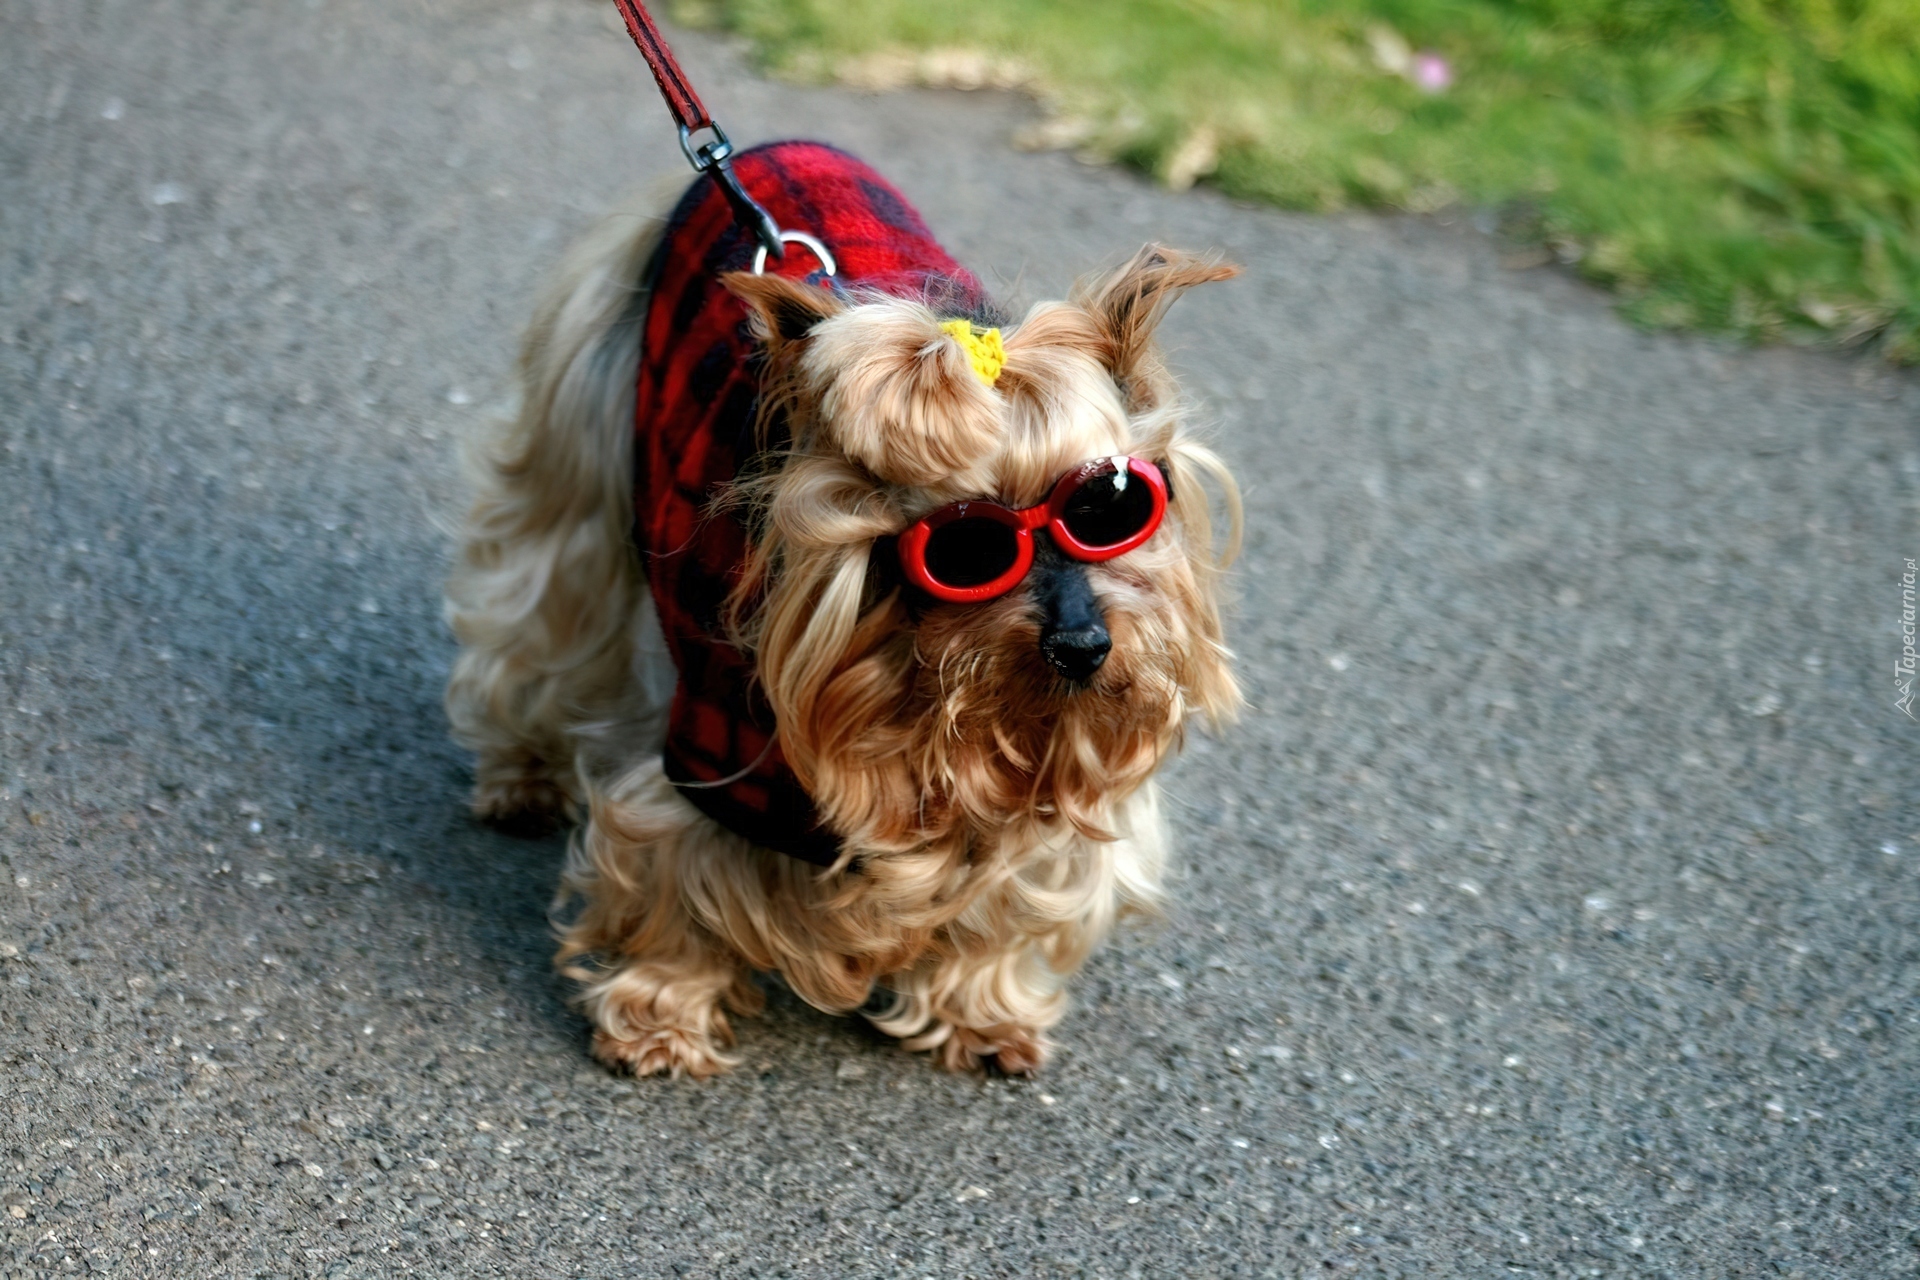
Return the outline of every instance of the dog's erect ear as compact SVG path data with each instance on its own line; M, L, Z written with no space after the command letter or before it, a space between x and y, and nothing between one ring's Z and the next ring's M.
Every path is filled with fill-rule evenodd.
M1158 397L1153 385L1160 380L1160 366L1153 354L1152 337L1169 304L1189 287L1235 277L1240 269L1213 257L1197 257L1150 243L1114 274L1081 291L1077 301L1094 316L1106 339L1105 361L1125 395L1130 411L1152 407Z
M799 281L772 275L756 275L750 272L738 271L724 274L720 280L726 288L746 303L754 319L756 334L771 348L803 339L818 322L845 309L830 291Z

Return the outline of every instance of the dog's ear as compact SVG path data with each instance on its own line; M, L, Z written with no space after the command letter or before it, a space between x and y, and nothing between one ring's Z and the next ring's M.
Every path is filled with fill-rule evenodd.
M749 306L757 335L771 350L802 339L822 320L845 309L831 291L807 283L773 275L757 275L743 270L722 275L720 283Z
M1149 243L1118 271L1080 292L1076 300L1093 315L1105 338L1104 360L1124 394L1130 411L1151 408L1159 396L1156 386L1162 379L1161 367L1153 351L1152 338L1169 305L1189 287L1235 277L1240 269L1213 256L1198 257Z

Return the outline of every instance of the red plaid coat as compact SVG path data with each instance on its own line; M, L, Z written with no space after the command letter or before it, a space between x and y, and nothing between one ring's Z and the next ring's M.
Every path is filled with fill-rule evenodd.
M724 272L750 268L754 245L713 182L697 180L677 205L649 273L650 291L636 398L635 538L679 676L664 751L665 774L705 814L753 842L823 866L837 859L841 840L822 821L780 752L772 711L754 682L752 660L726 641L721 613L746 555L749 533L734 509L713 510L714 499L755 454L759 361L745 306L717 282ZM743 185L783 229L809 232L826 244L839 263L833 286L863 286L928 300L942 315L977 317L987 308L981 284L942 249L906 199L867 165L838 150L815 143L783 142L739 152L732 163ZM798 277L819 269L810 252L791 245L785 261L768 263L768 270Z

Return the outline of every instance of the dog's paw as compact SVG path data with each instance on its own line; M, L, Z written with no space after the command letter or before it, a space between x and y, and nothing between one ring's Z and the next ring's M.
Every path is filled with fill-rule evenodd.
M930 1047L935 1064L951 1071L968 1072L980 1070L990 1062L1000 1074L1028 1076L1035 1074L1044 1066L1052 1047L1050 1041L1038 1031L1027 1028L995 1028L988 1032L948 1026L949 1033L933 1044L909 1042L908 1048Z
M604 1030L596 1030L593 1041L593 1055L609 1067L630 1072L635 1076L668 1075L676 1078L684 1074L695 1079L705 1079L728 1070L737 1060L720 1052L708 1037L676 1028L662 1028L649 1031L635 1038L618 1038Z
M1037 1032L1021 1030L995 1040L993 1051L993 1062L996 1069L1004 1075L1030 1076L1038 1073L1044 1066L1051 1052L1051 1041Z
M473 790L471 808L476 817L494 827L513 835L544 835L572 821L574 817L574 805L571 796L550 775L522 773L481 778Z

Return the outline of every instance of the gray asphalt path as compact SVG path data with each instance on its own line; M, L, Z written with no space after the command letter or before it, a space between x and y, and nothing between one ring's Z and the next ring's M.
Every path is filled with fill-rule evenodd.
M495 401L536 281L588 219L635 185L685 177L638 58L593 4L488 0L0 0L0 1275L1029 1276L1896 1276L1920 1265L1919 727L1893 708L1903 559L1920 555L1920 380L1847 359L1633 333L1589 290L1549 272L1504 272L1491 242L1437 222L1289 217L1005 147L1027 109L1009 100L914 93L880 99L761 82L717 39L684 37L685 60L739 139L811 135L855 148L903 184L954 249L1021 301L1153 238L1229 253L1248 273L1181 304L1170 337L1250 500L1236 637L1254 709L1222 742L1199 742L1170 778L1184 865L1167 925L1128 933L1091 965L1057 1065L1035 1083L949 1077L781 994L744 1033L745 1069L710 1084L626 1081L596 1069L548 962L545 910L561 847L477 830L461 812L466 769L436 706L450 651L435 602L459 491L452 450Z

